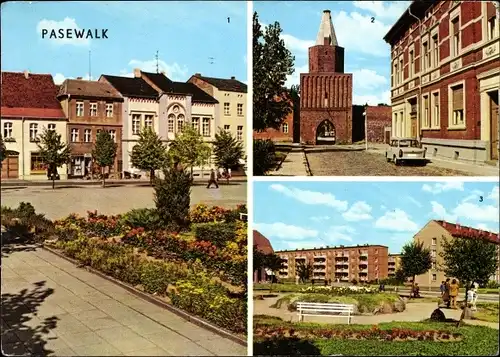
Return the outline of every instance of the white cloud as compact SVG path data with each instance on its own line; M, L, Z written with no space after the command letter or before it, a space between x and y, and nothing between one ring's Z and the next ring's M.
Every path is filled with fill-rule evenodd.
M353 1L352 4L356 7L360 9L366 10L372 13L376 19L379 18L391 20L394 22L401 16L408 7L410 5L410 1Z
M416 223L412 221L408 214L404 211L400 209L394 209L396 210L386 212L384 216L380 217L375 223L375 227L387 230L394 231L402 232L409 231L415 231L419 228Z
M62 84L66 78L63 74L59 73L56 73L53 77L54 83L57 85Z
M391 104L390 95L390 91L383 91L378 94L372 94L364 95L354 94L353 92L353 104L356 105L363 105L367 104L369 105L376 106L380 103L383 103L389 105Z
M285 43L286 47L292 52L296 52L299 56L307 54L308 52L309 47L310 47L314 46L315 42L316 41L310 40L303 40L296 37L292 35L284 33L282 33L281 37Z
M357 202L356 202L350 207L348 211L347 211L342 214L343 218L347 221L355 221L368 220L373 218L370 214L372 207L365 202L363 201L359 201Z
M476 201L474 202L480 201L481 197L483 197L484 199L484 194L482 191L478 190L473 190L470 194L470 195L463 199L462 202L463 202Z
M48 37L53 29L57 35L58 30L65 30L69 29L74 30L81 30L81 29L73 18L66 17L63 21L57 21L44 19L40 21L37 25L37 31L42 37L42 30L47 30L49 33L44 35L44 39L48 39L52 43L60 45L82 45L86 46L90 43L90 39L80 38L76 38L76 35L71 36L74 38L69 38L65 36L64 38L51 39Z
M487 198L494 201L498 206L500 197L499 192L499 187L498 185L494 187L493 187L492 191L489 194Z
M327 240L331 242L339 240L343 240L351 242L353 240L352 235L356 232L355 229L349 226L331 226L328 230L324 235Z
M498 227L494 228L491 228L487 225L483 223L480 223L476 225L476 228L479 229L490 232L497 233L498 233L499 230Z
M431 201L432 210L432 214L438 219L449 221L453 223L458 222L460 218L478 222L499 222L499 210L498 205L496 206L484 204L476 204L469 202L461 202L450 212L447 211L443 205L435 201Z
M407 199L414 204L419 207L423 207L422 206L421 202L420 202L414 198L410 196L407 196Z
M330 219L330 217L328 216L314 216L310 218L312 220L316 222L326 221Z
M385 86L388 82L387 78L381 75L377 74L375 70L365 69L353 70L353 83L354 91L365 90L372 90L377 88L381 86Z
M289 188L281 184L270 184L270 189L280 192L287 196L295 199L305 204L314 205L323 205L327 206L332 207L340 211L346 211L349 202L345 201L337 200L333 194L329 193L324 193L294 188Z
M317 237L318 233L317 231L283 223L281 222L277 222L272 224L262 223L255 223L254 228L266 236L285 239L290 240L299 240Z
M459 181L447 181L449 182L441 183L435 183L434 185L426 184L422 185L422 190L428 192L435 194L438 194L447 191L456 190L463 191L464 189L464 183Z
M453 223L457 221L457 216L452 214L449 214L444 206L439 203L435 201L431 202L432 211L431 215L436 218L435 219L448 221Z
M167 64L164 60L159 60L158 65L159 71L164 71L166 76L175 81L183 81L187 80L188 70L187 66L182 66L175 62L171 64ZM156 72L157 64L156 59L149 60L143 61L134 59L129 62L128 65L134 68L138 68L146 72Z

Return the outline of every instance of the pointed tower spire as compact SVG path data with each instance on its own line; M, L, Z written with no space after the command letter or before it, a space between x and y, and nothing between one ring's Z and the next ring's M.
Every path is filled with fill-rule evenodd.
M320 26L315 45L323 45L338 46L338 44L335 33L331 17L331 13L330 10L324 10L323 13Z

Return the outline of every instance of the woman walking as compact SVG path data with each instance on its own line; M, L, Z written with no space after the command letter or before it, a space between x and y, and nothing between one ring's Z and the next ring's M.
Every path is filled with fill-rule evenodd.
M458 284L456 279L453 279L450 285L449 292L449 293L451 300L451 304L453 309L457 309L456 303L458 294L459 292L459 284Z

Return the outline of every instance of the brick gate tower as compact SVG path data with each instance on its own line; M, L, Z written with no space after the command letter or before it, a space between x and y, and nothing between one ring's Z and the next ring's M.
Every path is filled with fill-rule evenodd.
M315 45L309 48L309 73L301 73L300 78L300 132L301 142L308 144L335 144L352 142L352 74L344 73L344 48L338 45L329 10L324 10Z

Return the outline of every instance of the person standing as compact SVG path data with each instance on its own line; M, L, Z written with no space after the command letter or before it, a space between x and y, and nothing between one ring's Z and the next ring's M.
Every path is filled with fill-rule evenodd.
M458 284L456 279L453 279L450 285L449 289L449 293L451 301L451 305L453 309L456 309L457 308L456 303L459 290L459 284Z
M216 187L217 188L219 188L216 178L216 175L214 170L212 167L210 174L210 178L208 182L207 188L208 190L213 183Z
M442 298L444 303L445 301L447 308L450 308L450 305L451 301L449 291L450 293L450 282L449 284L450 278L447 278L445 282L445 285L443 297Z
M445 292L446 287L445 285L445 281L442 281L441 285L440 286L441 297L443 297L443 296Z

